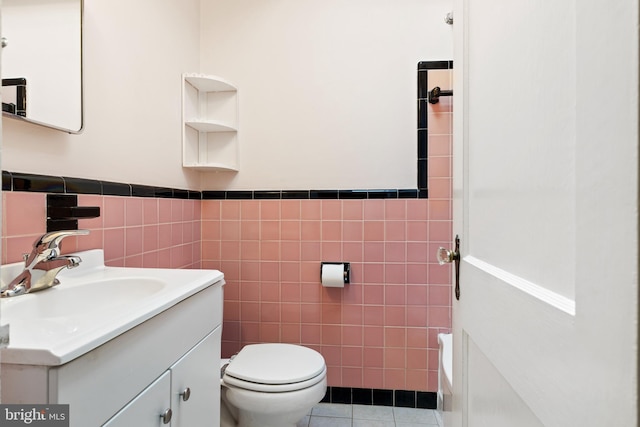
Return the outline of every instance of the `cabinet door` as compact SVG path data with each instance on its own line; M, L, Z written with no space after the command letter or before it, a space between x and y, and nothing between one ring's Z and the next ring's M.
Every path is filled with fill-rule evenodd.
M108 421L103 427L160 427L165 426L162 415L170 408L170 395L169 393L171 381L170 373L168 370Z
M200 342L171 367L172 382L171 387L171 395L173 414L172 427L187 427L204 426L219 427L220 411L220 355L221 327L218 327ZM188 397L184 391L188 389Z

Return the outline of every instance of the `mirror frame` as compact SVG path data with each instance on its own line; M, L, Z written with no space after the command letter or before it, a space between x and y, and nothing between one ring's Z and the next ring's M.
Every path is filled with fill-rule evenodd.
M80 134L84 129L84 0L78 0L80 3L80 126L78 130L65 128L19 115L16 113L11 113L2 111L2 117L5 117L19 121L30 123L40 126L72 134ZM17 80L14 78L1 79L4 80ZM5 39L1 48L4 48Z

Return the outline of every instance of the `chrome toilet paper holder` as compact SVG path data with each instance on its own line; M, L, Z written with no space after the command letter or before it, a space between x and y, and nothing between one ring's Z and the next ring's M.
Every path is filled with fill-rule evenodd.
M320 277L321 281L322 280L322 276L323 266L326 265L343 265L344 269L343 270L343 279L345 284L349 284L350 282L350 263L348 262L345 263L341 262L321 262Z

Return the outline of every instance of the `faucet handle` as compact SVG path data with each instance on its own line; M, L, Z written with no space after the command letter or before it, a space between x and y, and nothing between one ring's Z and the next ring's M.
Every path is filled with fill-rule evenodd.
M85 235L89 234L89 230L81 229L79 230L63 230L50 232L42 235L34 241L32 252L25 258L25 266L29 267L40 261L57 257L60 253L59 249L59 245L62 239L71 236Z
M62 230L50 232L43 235L36 240L34 247L45 245L50 249L54 249L58 247L62 239L71 236L87 235L91 231L84 229L78 230Z

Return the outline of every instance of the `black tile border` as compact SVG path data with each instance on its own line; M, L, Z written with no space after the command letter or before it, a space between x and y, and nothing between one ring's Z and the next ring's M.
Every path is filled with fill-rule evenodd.
M418 70L424 70L445 69L453 69L453 60L442 60L440 61L420 61L418 64Z
M2 171L2 191L14 191L71 194L89 194L109 196L170 198L174 199L197 200L308 200L312 199L323 200L408 199L427 198L428 194L427 189L370 189L336 190L233 190L227 191L223 190L199 191L114 182L70 177L54 176Z
M374 189L370 190L302 190L262 191L254 191L234 190L226 191L222 190L208 191L202 191L202 200L268 200L272 199L277 200L309 199L316 200L346 200L369 199L408 199L427 198L427 193L417 189Z
M310 197L310 191L308 190L286 190L281 192L281 199L309 199Z
M132 193L130 184L125 184L113 182L101 182L102 190L102 195L123 196L131 196Z
M102 184L98 181L94 181L82 179L65 177L63 178L65 185L65 192L71 193L94 194L98 194L98 195L102 193Z
M16 191L43 192L48 193L64 193L65 191L63 178L59 177L51 177L39 175L28 175L16 174L12 176L12 189Z
M10 173L5 171L2 171L2 191L12 191L12 177Z
M437 392L432 392L401 390L373 389L361 388L331 387L327 387L327 391L322 401L323 403L352 404L386 406L428 409L437 409Z
M147 197L181 199L202 199L202 192L197 191L123 183L71 177L62 177L14 172L2 171L2 191L9 191L39 192L50 193L73 194L87 194L130 197Z

